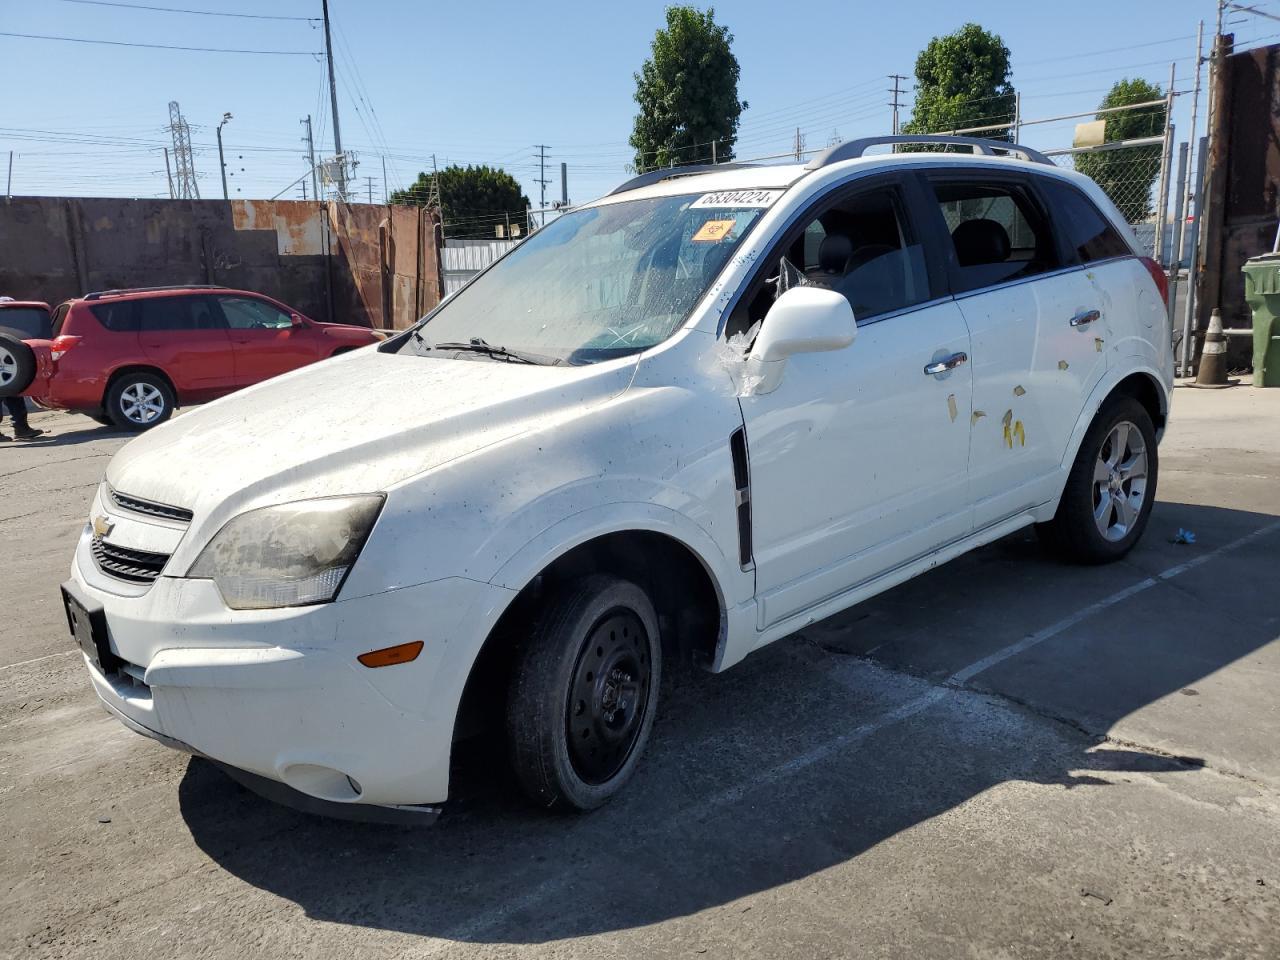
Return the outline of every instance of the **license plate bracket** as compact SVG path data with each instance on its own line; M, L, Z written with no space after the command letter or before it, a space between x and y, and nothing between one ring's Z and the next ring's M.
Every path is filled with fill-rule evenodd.
M122 661L110 648L105 613L102 606L80 598L71 585L63 584L61 590L70 633L77 644L98 671L105 674L117 671Z

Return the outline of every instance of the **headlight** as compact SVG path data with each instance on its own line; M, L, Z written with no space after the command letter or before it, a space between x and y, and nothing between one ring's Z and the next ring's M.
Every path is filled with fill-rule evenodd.
M232 518L208 543L188 573L188 578L213 579L228 607L235 609L263 609L323 603L333 599L360 552L383 505L383 494L316 499L256 509Z

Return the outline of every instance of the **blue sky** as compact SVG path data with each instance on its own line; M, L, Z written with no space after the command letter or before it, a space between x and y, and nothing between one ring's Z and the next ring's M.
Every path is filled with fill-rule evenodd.
M623 179L633 112L633 78L663 20L664 2L415 2L411 0L332 0L343 145L358 152L360 179L372 175L375 200L382 194L382 156L392 188L411 179L431 161L499 163L518 178L536 203L534 144L547 144L556 180L560 161L568 162L571 200L590 200ZM799 125L809 146L889 130L889 73L912 75L915 57L926 41L971 19L1000 34L1013 53L1014 83L1022 92L1024 117L1045 117L1092 109L1115 78L1139 75L1164 84L1176 59L1179 91L1191 89L1196 20L1212 29L1213 0L1078 0L1069 4L1014 2L957 3L932 0L890 4L824 0L795 5L757 0L715 3L717 19L731 28L741 69L740 95L751 104L741 119L741 158L788 150ZM219 196L214 129L224 110L235 116L224 130L234 197L272 196L305 172L300 117L313 114L319 149L333 150L322 62L312 56L230 54L107 46L0 36L0 151L15 150L14 194L167 196L162 153L169 100L178 99L193 131L202 196ZM320 24L306 20L264 20L137 10L66 0L0 0L0 31L144 43L310 52L324 49ZM123 3L305 18L319 16L321 0L119 0ZM1232 17L1238 41L1276 42L1280 22L1238 13ZM1069 146L1075 120L1026 128L1024 142L1043 148ZM1176 121L1185 132L1190 96L1179 97ZM1256 5L1280 15L1280 1L1264 0Z

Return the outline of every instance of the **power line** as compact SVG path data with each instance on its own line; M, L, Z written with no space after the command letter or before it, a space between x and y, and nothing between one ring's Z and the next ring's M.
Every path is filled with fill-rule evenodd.
M116 41L48 35L40 35L0 31L0 36L16 38L31 39L138 48L162 49L192 52L207 52L245 54L286 55L316 57L319 53L307 51L292 51L203 47Z
M267 20L313 22L320 18L217 11L175 8L118 2L115 0L59 0L64 2L129 9L144 11L213 16Z

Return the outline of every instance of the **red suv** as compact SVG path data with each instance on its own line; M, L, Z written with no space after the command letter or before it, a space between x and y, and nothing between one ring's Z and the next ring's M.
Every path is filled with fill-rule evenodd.
M335 354L377 342L380 337L367 327L316 322L266 295L221 287L188 286L111 290L64 302L53 311L51 340L27 340L25 345L32 351L33 380L22 392L44 406L82 412L96 419L129 430L142 430L167 420L175 406L206 401Z

